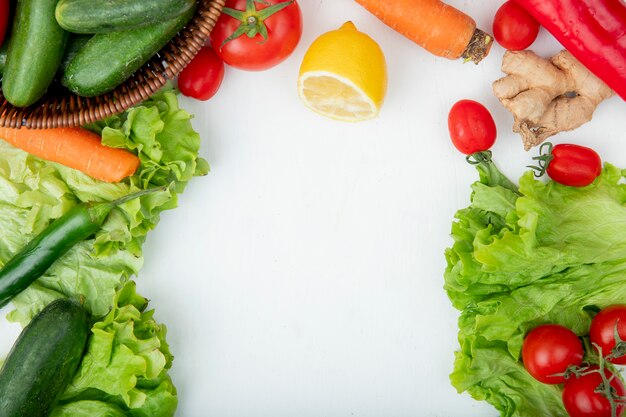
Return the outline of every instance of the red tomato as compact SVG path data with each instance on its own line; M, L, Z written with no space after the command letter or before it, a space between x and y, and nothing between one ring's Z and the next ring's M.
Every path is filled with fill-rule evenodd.
M619 338L626 341L626 305L614 305L603 309L593 318L590 329L590 341L598 346L602 349L602 353L604 357L611 354L612 350L615 346L615 330L617 329ZM608 357L607 360L613 363L622 365L626 364L626 343L622 343L618 348L621 354L616 357Z
M187 66L183 69L178 78L178 87L183 95L201 100L208 100L216 94L224 78L224 63L211 47L205 46L198 53Z
M269 0L265 1L237 0L227 0L225 12L220 17L211 33L212 44L225 63L237 68L247 70L263 70L275 66L287 58L293 52L300 40L302 32L302 14L298 3L294 0Z
M558 144L551 149L551 158L547 164L546 172L551 179L563 185L579 187L589 185L600 175L602 168L601 160L598 154L590 148L572 144Z
M528 333L522 345L522 360L526 369L535 379L547 384L559 384L565 381L564 376L554 374L562 374L571 366L581 366L584 352L581 340L569 328L554 324L540 325Z
M564 406L570 417L612 417L610 401L601 393L596 391L604 381L597 367L593 367L589 370L596 369L597 371L578 377L571 376L565 383L562 394L562 398ZM626 390L623 384L619 378L614 377L610 383L616 397L622 397L626 394ZM617 416L621 416L626 405L622 404L617 407ZM612 375L609 371L605 369L606 379L610 379Z
M472 100L461 100L454 104L449 113L448 118L448 123L449 133L453 143L456 148L465 155L469 155L479 152L486 151L494 144L497 132L495 123L490 113L482 104Z
M7 30L10 13L11 12L10 8L10 0L0 0L0 45L2 45L4 41Z
M539 23L521 6L514 1L506 1L498 10L495 15L493 23L493 33L496 40L500 45L509 50L517 51L526 49L534 42L537 37L540 27Z

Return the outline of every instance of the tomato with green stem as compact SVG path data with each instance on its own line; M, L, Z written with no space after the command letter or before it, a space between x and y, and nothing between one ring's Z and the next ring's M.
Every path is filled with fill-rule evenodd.
M601 310L592 320L590 328L590 339L591 343L601 348L602 353L605 359L613 364L626 365L626 305L612 305Z
M489 150L495 142L497 134L495 122L487 108L480 103L472 100L465 99L459 101L454 104L449 112L448 119L448 126L450 137L454 146L462 153L468 156Z
M537 327L530 331L525 338L522 347L522 359L524 366L531 375L539 381L548 384L560 384L566 380L566 374L569 370L582 364L584 353L582 342L575 333L563 326L555 324L545 324Z
M591 366L580 371L577 375L573 375L567 379L563 387L562 398L564 406L570 417L617 417L622 416L625 408L623 400L626 394L626 390L622 382L619 377L603 367Z
M554 181L567 186L581 187L591 184L600 174L602 170L602 164L600 156L591 148L573 144L560 144L553 146L551 143L547 142L540 146L540 155L532 159L538 162L538 166L529 166L537 171L535 174L537 177L542 176L545 172Z
M225 63L236 68L255 71L268 69L278 64L287 58L295 49L300 40L302 33L302 14L298 3L294 0L283 1L279 0L226 0L226 6L211 33L211 41L213 46Z

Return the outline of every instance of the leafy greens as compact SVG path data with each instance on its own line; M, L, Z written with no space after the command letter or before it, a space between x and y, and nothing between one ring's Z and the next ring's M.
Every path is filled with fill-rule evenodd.
M587 335L592 316L600 309L614 303L626 302L626 186L623 179L625 172L607 163L600 177L590 186L579 188L564 186L551 181L545 183L534 178L533 172L525 172L516 188L490 162L488 166L479 166L480 180L473 184L470 206L457 212L452 226L453 246L446 250L445 289L454 307L461 310L458 339L460 344L450 381L459 392L468 391L474 398L488 401L506 417L535 415L568 416L562 405L560 387L542 384L531 377L520 362L521 348L524 336L531 329L543 323L557 323L570 328L580 336Z
M142 247L147 233L159 223L160 212L177 207L177 197L193 177L208 173L208 164L198 156L200 138L191 125L191 115L179 108L176 94L171 90L164 90L145 102L125 112L87 127L101 135L104 145L129 149L139 156L141 164L137 172L124 182L112 184L97 181L78 171L37 158L0 141L0 231L0 266L5 263L32 238L73 206L81 202L112 200L138 190L168 185L168 189L130 201L113 210L96 236L75 246L30 287L13 299L14 309L6 318L24 325L49 302L60 297L83 298L85 306L94 317L99 318L93 327L86 354L76 376L52 416L91 416L169 417L174 415L177 403L176 391L167 373L173 359L165 340L165 327L156 323L151 312L146 312L147 301L136 293L130 277L138 273L143 263Z
M90 416L110 416L111 410L119 410L119 414L134 417L173 416L177 405L176 391L167 373L173 359L165 340L166 330L164 326L156 323L152 317L153 311L145 311L147 300L136 294L134 282L129 281L117 292L112 309L103 319L95 323L80 368L50 417L69 415L73 416L88 411ZM103 404L100 410L96 404Z

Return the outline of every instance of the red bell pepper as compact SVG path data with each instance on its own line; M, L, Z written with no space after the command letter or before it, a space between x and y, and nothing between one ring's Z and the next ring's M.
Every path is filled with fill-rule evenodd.
M521 5L565 47L569 52L626 101L626 3L622 0L514 0Z

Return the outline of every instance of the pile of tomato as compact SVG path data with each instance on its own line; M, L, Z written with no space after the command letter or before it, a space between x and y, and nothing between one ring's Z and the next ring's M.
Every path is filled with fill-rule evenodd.
M626 407L626 388L617 373L617 369L606 364L626 365L626 305L613 305L601 310L592 320L588 337L590 347L586 356L582 340L571 329L555 324L545 324L532 329L525 337L522 348L522 361L525 368L534 378L543 383L563 385L562 398L565 409L571 417L621 417Z
M463 99L453 105L448 116L448 125L450 137L454 146L462 153L466 155L468 162L477 163L491 157L490 149L495 143L497 132L494 120L488 109L480 103L469 99ZM597 152L590 148L574 144L558 144L554 146L547 141L540 148L540 154L532 159L539 165L531 167L536 170L536 176L540 177L545 173L554 181L567 186L581 187L589 185L601 174L602 162Z
M225 64L242 70L257 71L265 70L277 65L286 59L295 49L301 38L303 25L301 9L295 0L269 0L262 2L252 2L244 0L227 0L224 9L211 33L210 44L204 46L180 74L178 80L178 87L183 95L201 100L208 100L216 94L222 83L225 71Z

